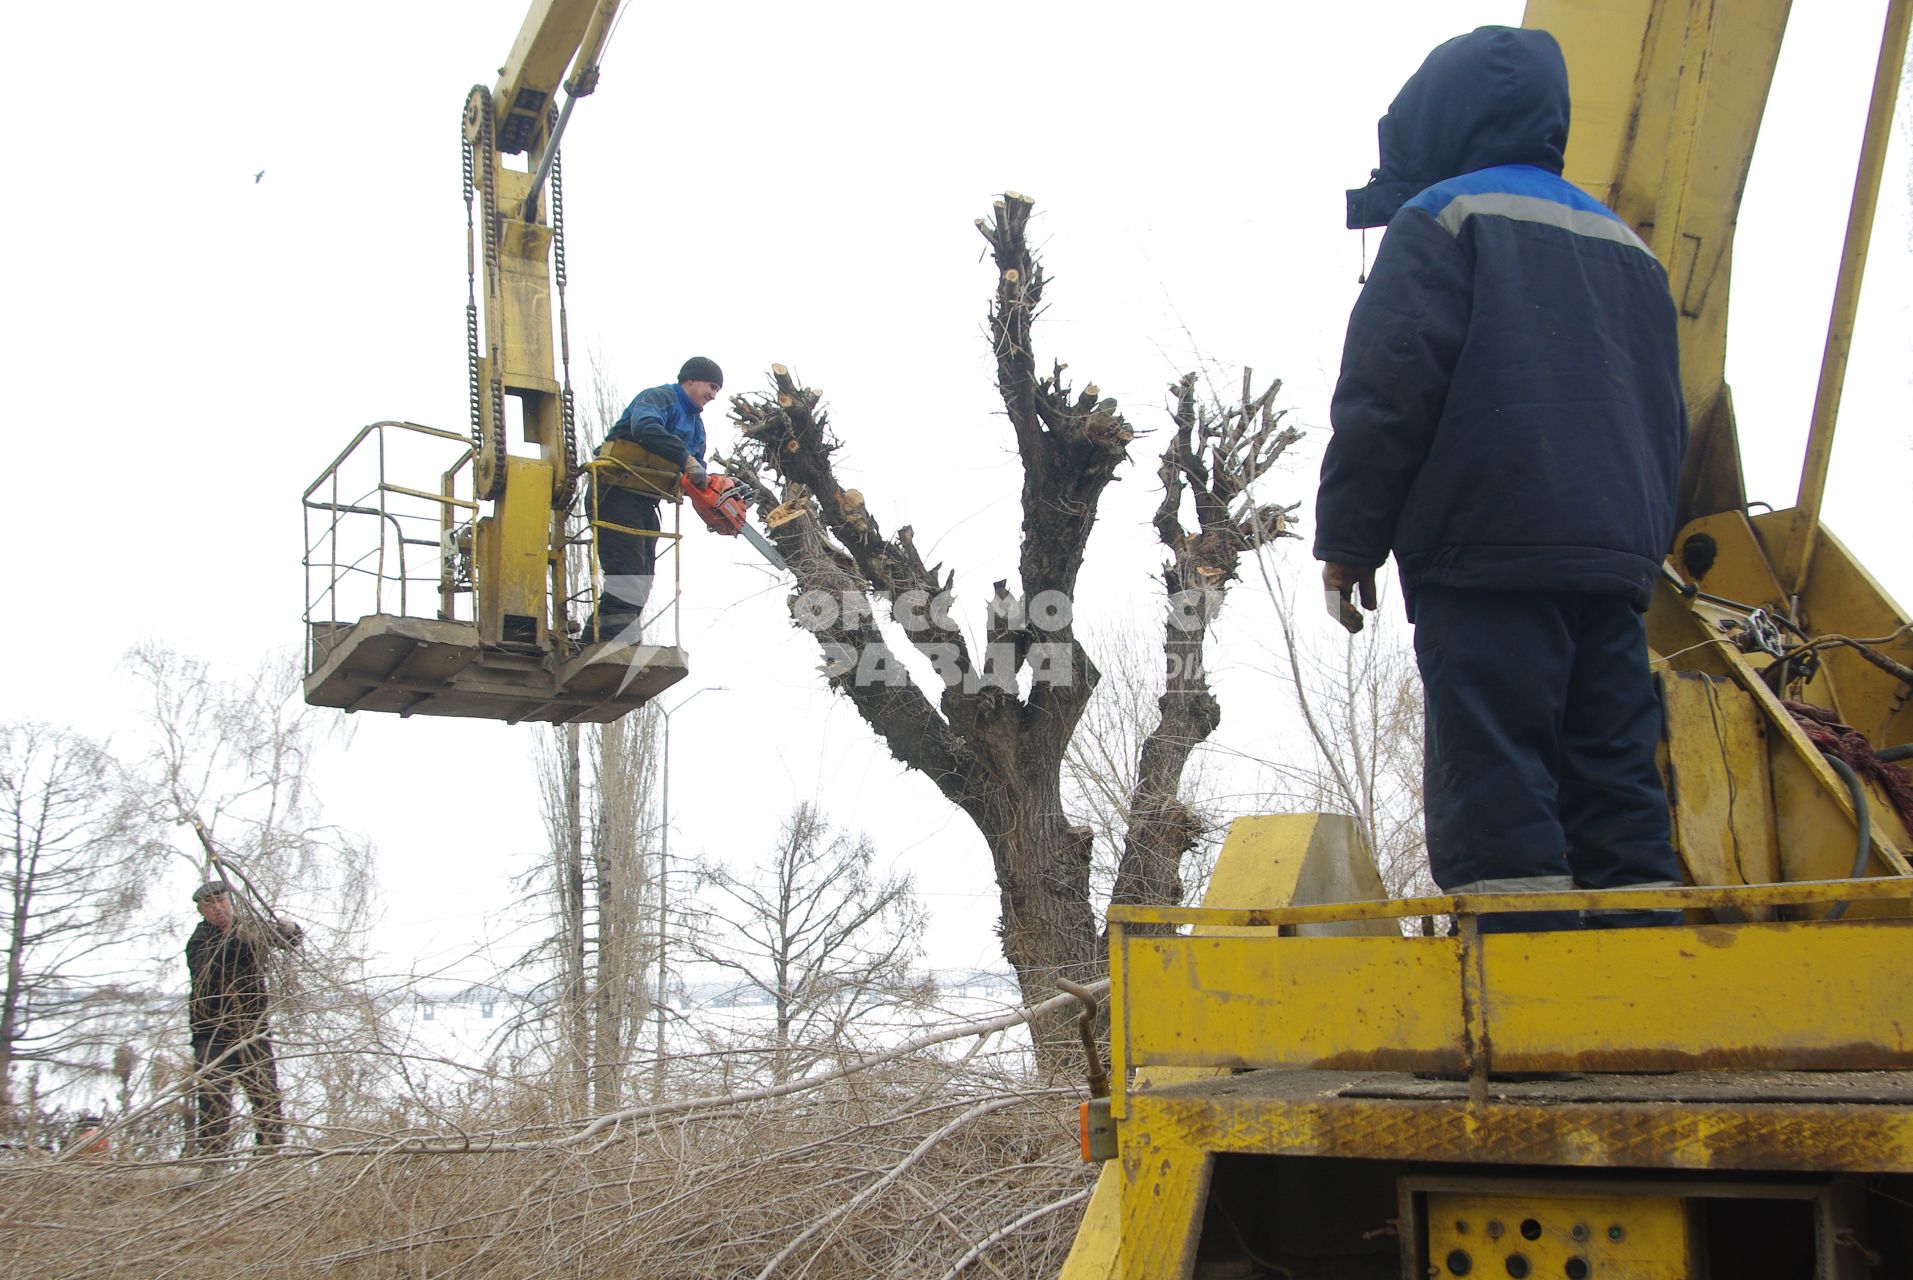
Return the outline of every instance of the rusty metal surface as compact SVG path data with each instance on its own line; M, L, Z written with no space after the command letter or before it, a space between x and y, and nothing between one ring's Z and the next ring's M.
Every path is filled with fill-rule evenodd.
M1463 1085L1381 1073L1263 1071L1133 1093L1123 1139L1156 1149L1469 1163L1535 1164L1563 1168L1817 1172L1913 1172L1913 1073L1841 1073L1815 1082L1797 1075L1602 1079L1491 1084L1487 1103L1469 1103ZM1750 1101L1765 1085L1773 1100Z
M308 703L348 710L538 722L600 722L616 719L647 701L688 673L682 652L674 647L630 647L601 661L600 646L558 665L544 656L481 647L472 624L375 614L327 633L316 665L303 682Z
M1226 910L1205 907L1111 906L1107 920L1119 926L1138 923L1255 928L1349 920L1497 913L1625 908L1629 909L1754 907L1858 901L1876 902L1913 900L1913 881L1878 878L1860 881L1838 880L1738 886L1560 892L1556 893L1439 895L1410 899Z
M1114 1046L1119 1083L1130 1068L1189 1067L1460 1072L1486 1083L1491 1072L1701 1070L1913 1070L1913 987L1881 976L1900 973L1913 949L1913 920L1867 919L1479 935L1466 914L1459 935L1439 937L1294 937L1269 924L1220 936L1132 936L1122 923L1111 924ZM1906 881L1870 880L1834 888L1858 894L1913 893ZM1219 923L1288 912L1178 912ZM1523 895L1555 903L1594 895ZM1115 1115L1126 1114L1120 1084Z
M1526 1102L1642 1103L1755 1104L1806 1103L1913 1107L1913 1071L1816 1072L1812 1071L1697 1071L1642 1073L1579 1073L1575 1078L1490 1080L1491 1098ZM1335 1090L1340 1098L1465 1101L1467 1083L1398 1073L1377 1073Z

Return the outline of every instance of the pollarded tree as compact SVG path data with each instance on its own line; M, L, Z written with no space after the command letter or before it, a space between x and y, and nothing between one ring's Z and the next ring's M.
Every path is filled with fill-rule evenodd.
M1204 834L1205 819L1181 794L1181 778L1192 752L1219 726L1222 709L1208 687L1205 657L1207 634L1237 573L1242 556L1287 536L1294 506L1254 505L1246 491L1300 436L1274 407L1280 381L1255 396L1249 371L1243 371L1240 402L1232 406L1201 404L1192 373L1170 388L1174 431L1157 470L1164 494L1153 521L1160 540L1171 554L1162 571L1169 605L1163 625L1164 684L1157 723L1142 742L1126 813L1129 820L1111 898L1113 903L1177 903L1183 898L1182 859ZM1193 530L1183 523L1184 507L1192 507L1197 521Z
M1101 677L1063 760L1064 801L1068 811L1080 815L1093 834L1092 893L1096 901L1109 902L1131 823L1129 807L1137 786L1137 768L1142 746L1160 719L1159 701L1167 685L1156 618L1135 615L1097 626L1084 637L1085 646L1097 654ZM1180 871L1187 895L1199 894L1222 825L1213 796L1214 778L1203 756L1193 754L1181 779L1177 800L1193 813L1205 836L1182 860Z
M996 266L997 284L988 322L1000 394L1023 466L1018 593L997 582L978 652L951 615L955 576L923 562L910 527L886 537L862 494L839 483L831 456L839 448L818 396L776 366L770 395L732 399L745 444L726 465L757 485L765 522L798 581L790 610L822 647L828 677L902 762L925 776L975 823L990 852L999 893L1001 941L1028 1000L1047 999L1058 977L1087 978L1102 968L1091 896L1092 831L1065 812L1062 761L1099 678L1098 668L1075 635L1071 604L1102 494L1126 460L1135 432L1114 402L1092 385L1072 393L1059 362L1040 374L1032 332L1047 282L1026 235L1032 201L1010 192L979 225ZM1140 754L1118 882L1118 901L1176 896L1181 858L1200 833L1176 798L1182 765L1220 719L1201 662L1210 621L1242 553L1281 534L1280 510L1255 507L1246 491L1294 437L1271 406L1274 390L1214 415L1197 410L1191 377L1173 389L1175 434L1160 471L1167 489L1155 523L1170 552L1164 662L1169 681ZM920 684L889 647L880 614L934 667L937 688ZM1060 1023L1040 1032L1046 1042L1062 1032Z
M101 747L76 734L34 722L0 725L0 928L4 928L4 988L0 992L0 1108L12 1104L11 1083L16 1064L104 1074L111 1066L124 1015L139 1007L132 970L137 959L121 951L164 854L138 840L141 824L120 786L117 766Z

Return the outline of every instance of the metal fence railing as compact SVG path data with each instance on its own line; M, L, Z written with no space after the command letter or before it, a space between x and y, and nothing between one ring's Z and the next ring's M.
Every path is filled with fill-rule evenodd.
M475 525L483 512L473 490L472 442L462 434L409 422L386 420L363 426L302 494L307 668L313 670L332 640L369 615L392 615L474 623L473 593L476 584ZM552 560L550 633L559 652L574 651L595 639L584 632L597 610L602 583L596 546L601 523L590 517L589 493L628 466L602 459L590 462L562 521L562 552ZM677 646L681 593L676 502L668 526L655 534L660 543L653 596L645 614L645 641Z

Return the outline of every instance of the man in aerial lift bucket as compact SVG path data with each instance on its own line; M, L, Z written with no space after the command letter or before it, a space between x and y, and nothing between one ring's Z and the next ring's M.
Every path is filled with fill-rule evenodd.
M606 441L629 440L681 470L692 485L704 486L706 437L701 411L719 395L723 382L722 369L709 358L694 356L683 363L676 382L646 389L631 401L609 431ZM585 642L635 637L640 615L652 589L658 539L601 527L598 531L598 556L605 583L600 605L584 631ZM592 519L655 533L660 529L658 498L625 487L600 485L591 487L594 504Z
M1395 555L1426 691L1426 842L1435 881L1450 894L1678 886L1680 879L1655 752L1662 717L1647 662L1643 612L1673 531L1677 473L1687 434L1672 301L1663 267L1626 222L1561 177L1569 123L1568 73L1557 41L1545 31L1486 26L1435 48L1379 122L1380 165L1367 186L1349 193L1349 227L1388 229L1350 319L1318 495L1315 545L1331 610L1353 631L1362 624L1349 596L1375 609L1375 569ZM1675 923L1677 911L1485 914L1484 931Z

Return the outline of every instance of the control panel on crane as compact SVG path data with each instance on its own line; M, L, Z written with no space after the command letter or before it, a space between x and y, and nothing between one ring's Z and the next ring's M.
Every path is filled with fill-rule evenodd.
M390 420L364 427L305 492L307 702L342 709L548 722L614 721L686 675L673 604L649 622L641 643L598 644L579 625L597 606L596 524L579 495L587 485L636 486L676 507L681 490L675 470L642 458L581 461L570 376L560 140L576 102L593 91L620 0L534 0L494 86L475 85L463 106L462 141L467 230L469 432ZM676 578L676 523L656 535L668 545L659 561Z

